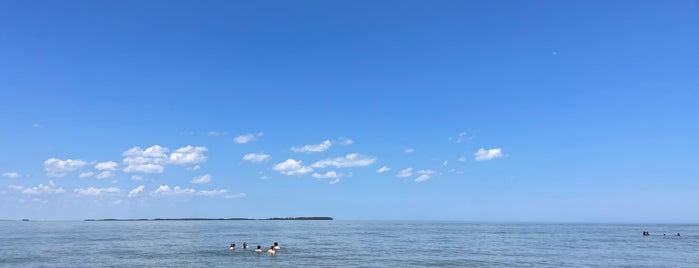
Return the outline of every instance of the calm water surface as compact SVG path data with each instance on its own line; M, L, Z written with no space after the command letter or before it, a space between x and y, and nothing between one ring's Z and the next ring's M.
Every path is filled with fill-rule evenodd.
M400 267L437 266L454 267L699 267L699 225L614 225L592 224L494 224L451 222L321 221L164 221L112 222L7 222L0 222L0 266L7 267L170 267L174 266L195 267L249 267L266 266L297 267L301 266ZM259 255L250 250L228 251L228 245L234 241L239 248L244 240L253 248L260 243L263 248L278 240L282 248L276 256ZM648 238L640 235L646 230L652 233ZM681 238L671 236L678 232L683 233Z

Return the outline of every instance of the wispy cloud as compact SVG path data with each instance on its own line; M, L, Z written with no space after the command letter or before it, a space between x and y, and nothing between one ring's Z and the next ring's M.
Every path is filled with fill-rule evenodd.
M207 134L211 136L223 136L228 135L228 132L219 131L215 131L211 130L213 131L209 131Z
M378 173L383 173L391 170L390 169L390 168L386 166L383 166L376 171Z
M198 165L193 166L187 167L187 170L190 171L195 171L200 169L202 167Z
M101 188L90 187L86 189L81 188L75 189L74 192L80 195L97 196L103 195L106 194L115 194L120 193L120 189L115 187Z
M417 182L423 182L433 177L437 174L435 171L431 170L420 170L415 173L419 174L419 176L413 181Z
M412 153L416 150L413 148L407 148L403 151L406 153Z
M143 177L139 175L133 175L132 177L131 175L131 180L136 181L144 180L143 179Z
M42 129L46 127L42 124L36 123L32 125L33 128L37 128Z
M480 148L475 154L474 152L475 160L478 161L491 160L493 159L500 158L505 156L502 152L501 148L488 149Z
M76 171L86 165L87 165L87 162L80 160L66 159L68 160L62 160L55 158L50 158L44 162L44 169L47 176L52 177L62 177L66 175L70 172Z
M376 161L376 158L371 156L366 156L356 153L348 154L344 157L340 157L332 158L321 160L312 164L311 167L316 168L320 168L333 167L337 168L358 167L368 166L372 164Z
M2 173L2 177L11 178L19 178L22 176L19 173L15 172L4 172L6 173Z
M302 161L298 160L291 159L287 159L286 161L274 165L273 170L277 171L285 175L304 175L313 171L312 167L304 166Z
M118 165L117 163L112 161L107 161L109 162L102 162L95 165L94 167L96 170L105 171L113 171L117 170Z
M345 146L353 144L354 142L353 140L348 138L343 137L339 137L337 143L340 145Z
M212 177L210 174L206 174L204 175L198 176L189 181L194 184L204 184L210 182Z
M464 142L468 140L473 140L476 136L477 133L472 133L471 136L468 136L466 132L460 132L456 137L452 137L450 136L448 140L451 142L458 143L460 143Z
M30 195L53 194L58 194L66 192L63 188L58 187L54 184L53 180L50 180L47 185L41 184L37 186L29 188L25 188L21 186L14 185L10 185L9 188L13 190L19 191L23 194Z
M398 172L396 176L399 177L404 178L412 176L413 173L412 172L413 169L411 168L407 168Z
M234 138L234 141L237 143L242 144L249 143L249 142L257 140L258 138L263 136L265 134L262 132L260 132L256 134L251 133L243 134Z
M79 174L79 178L85 178L92 177L94 174L94 172L84 172Z
M332 143L328 140L326 140L321 143L316 145L305 145L301 147L291 147L292 152L305 152L310 153L327 151L325 150L329 149L332 145Z
M111 171L103 171L97 175L97 179L104 179L113 177L116 175Z
M259 153L247 153L249 154L245 154L242 159L253 163L257 163L267 161L270 157L270 155L269 154Z
M129 191L128 196L129 197L135 197L140 194L140 193L144 191L145 187L144 185L141 185Z
M183 188L176 186L172 188L167 185L160 185L155 191L151 192L151 195L158 196L204 196L208 197L219 196L226 198L241 198L247 195L243 193L230 194L228 190L223 189L219 190L197 190L189 188Z

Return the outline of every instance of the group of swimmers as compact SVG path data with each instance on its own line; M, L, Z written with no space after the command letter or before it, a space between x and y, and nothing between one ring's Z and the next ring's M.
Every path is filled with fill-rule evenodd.
M648 231L644 231L643 234L643 236L650 236L650 233ZM678 232L675 236L679 237L682 235ZM666 236L666 234L663 234L663 236Z
M267 251L266 253L271 255L275 255L280 248L280 247L278 242L274 242ZM255 250L256 253L261 253L262 251L261 245L257 245L257 246ZM248 249L248 244L244 241L242 247L243 251ZM230 250L235 250L236 246L236 244L235 243L231 243L229 249Z

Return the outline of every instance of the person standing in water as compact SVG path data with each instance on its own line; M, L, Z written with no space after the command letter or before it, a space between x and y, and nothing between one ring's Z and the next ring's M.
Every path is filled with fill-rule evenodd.
M241 247L245 250L248 249L248 246L246 242L243 242L243 246Z
M269 250L266 253L270 255L274 255L276 254L276 250L274 250L274 246L270 246Z
M259 254L260 253L262 252L261 245L257 245L257 249L256 247L255 252Z
M275 251L280 249L278 242L274 242L273 245L273 247Z
M230 250L235 250L235 243L231 243L229 249Z

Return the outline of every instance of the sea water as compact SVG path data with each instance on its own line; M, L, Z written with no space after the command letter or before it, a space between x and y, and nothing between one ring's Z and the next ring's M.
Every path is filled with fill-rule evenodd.
M699 225L583 224L503 224L454 222L370 221L251 221L92 221L8 221L0 222L0 266L9 267L259 267L267 266L292 267L310 266L315 267L415 267L432 266L455 267L699 267ZM260 244L265 251L276 240L282 246L277 255L256 254L253 249ZM242 250L242 242L248 242L250 249ZM229 250L229 243L236 243L236 250ZM643 231L649 231L651 236L642 236ZM680 231L681 237L674 236Z

